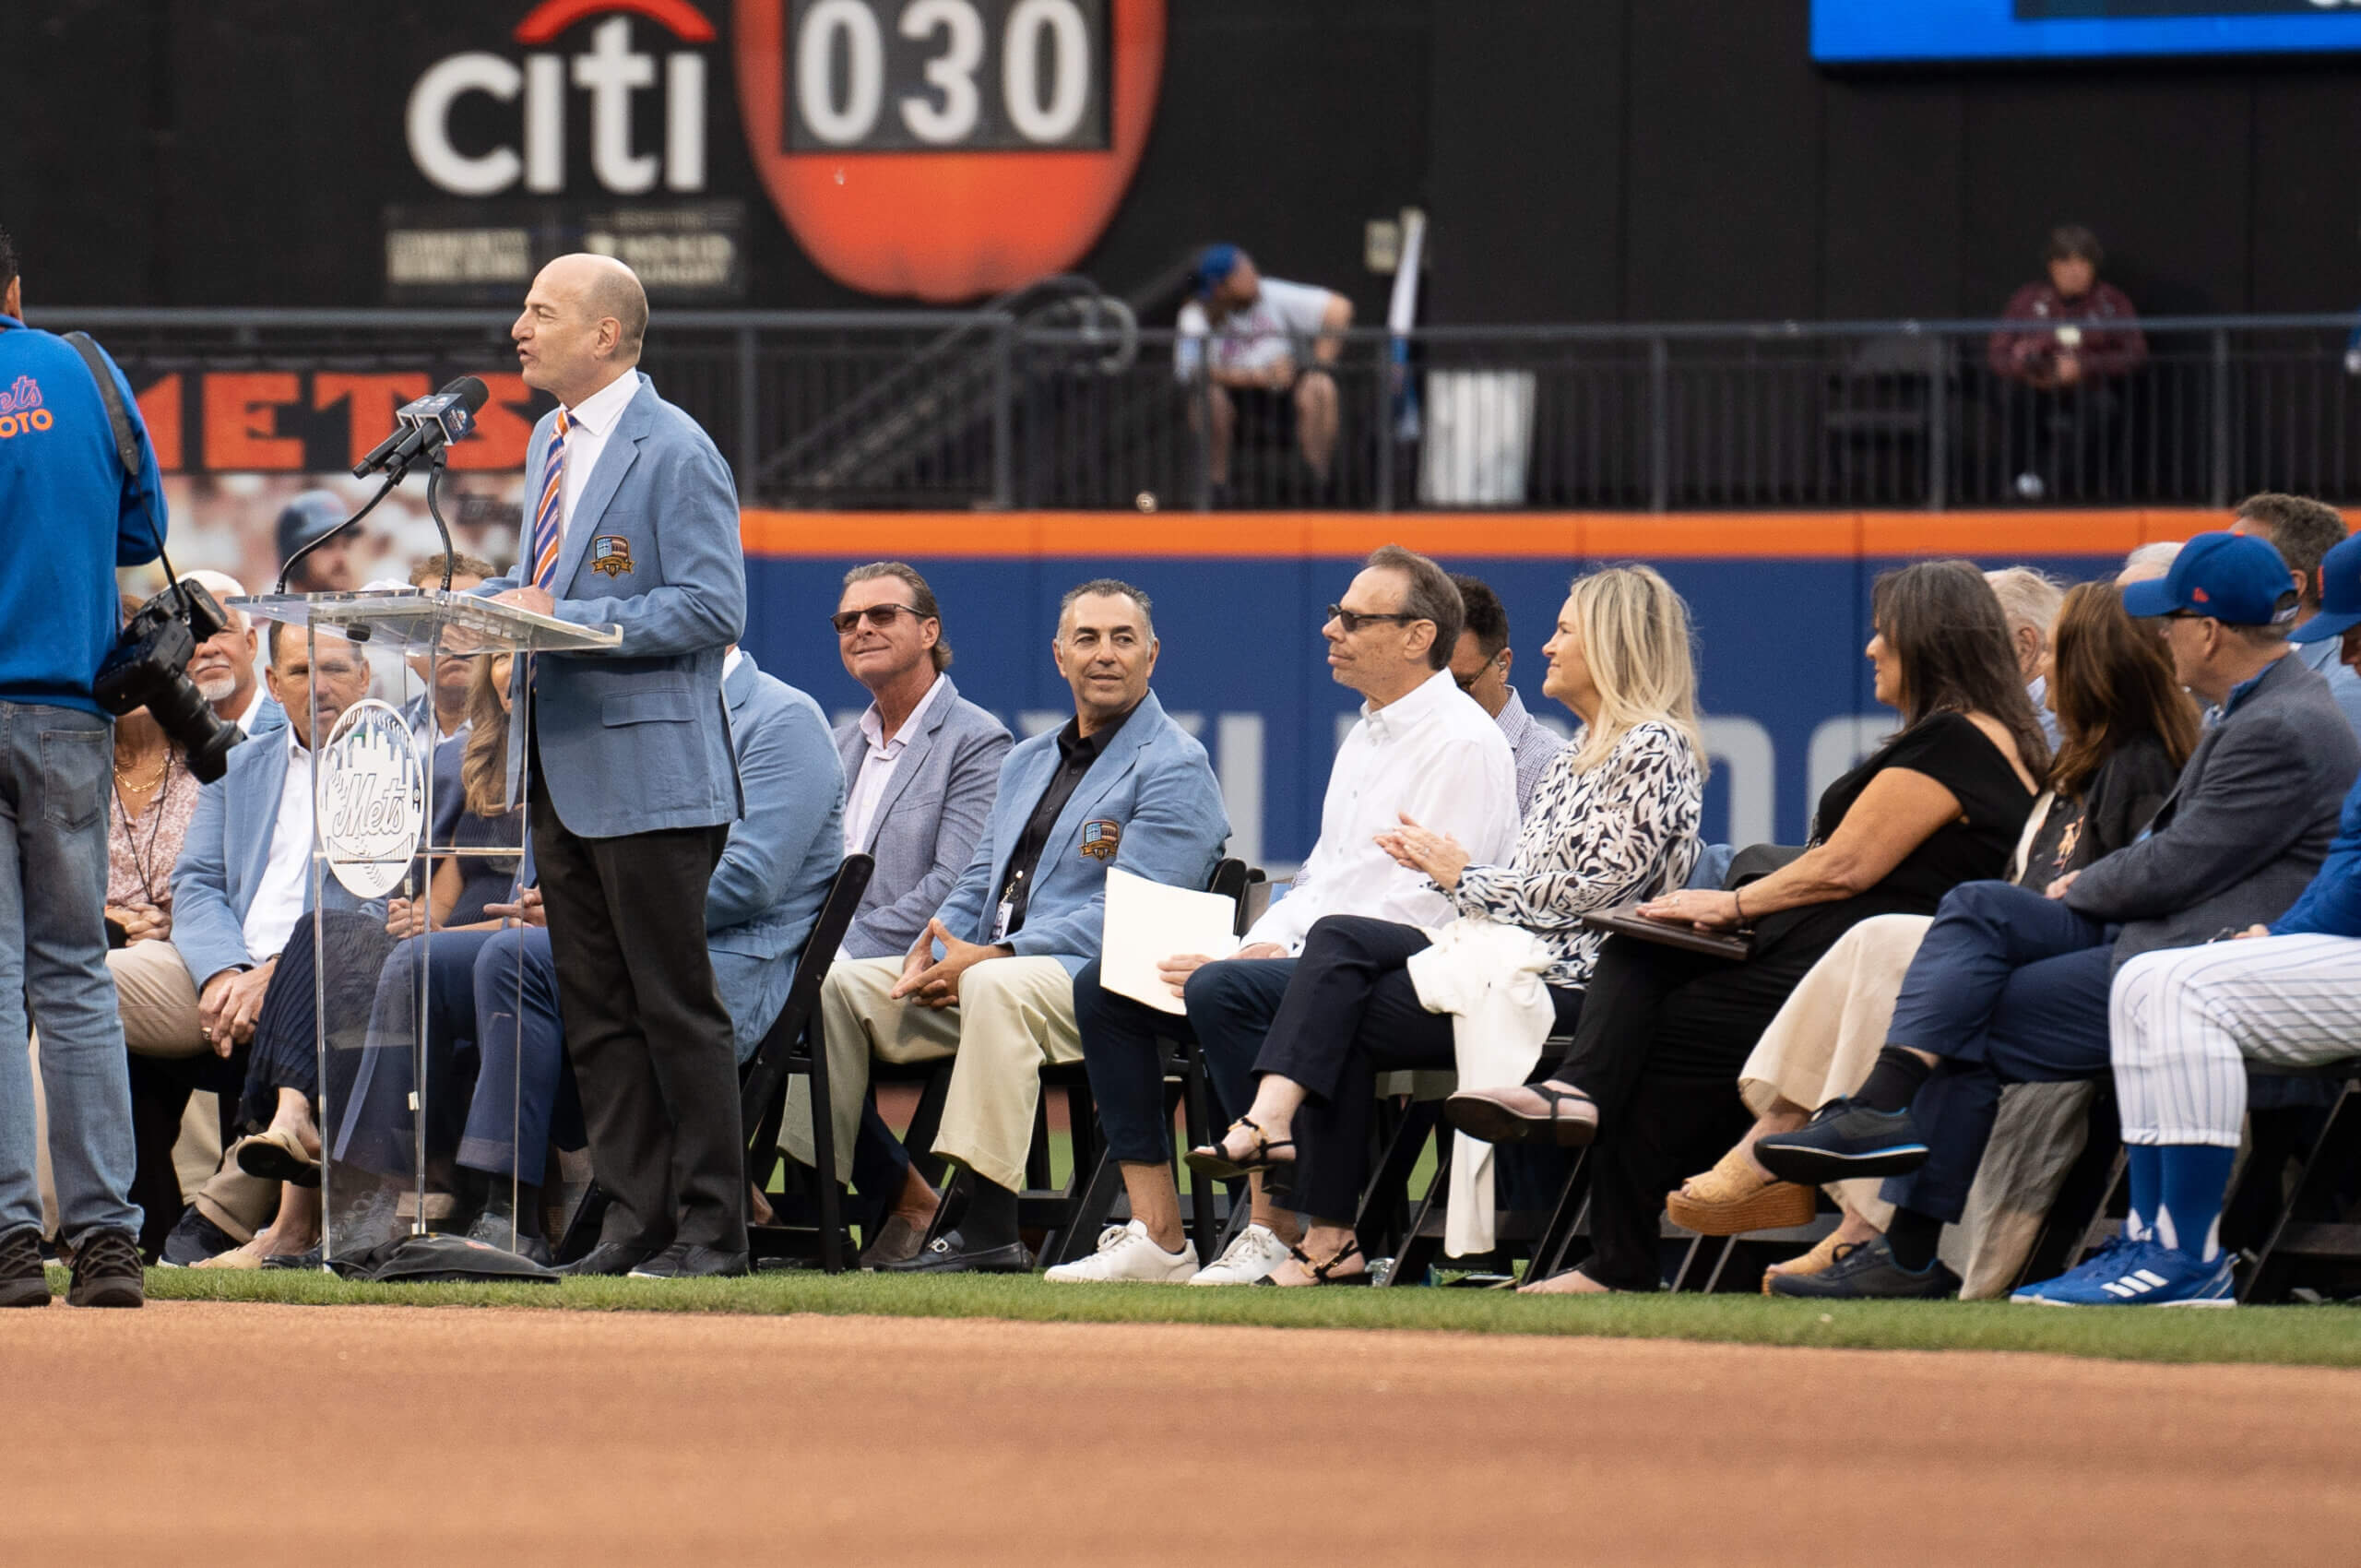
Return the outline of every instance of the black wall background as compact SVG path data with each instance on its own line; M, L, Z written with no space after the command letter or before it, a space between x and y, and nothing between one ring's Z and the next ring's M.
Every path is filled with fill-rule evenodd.
M1128 197L1084 268L1117 293L1140 291L1205 239L1236 238L1273 273L1343 288L1375 320L1389 284L1362 267L1362 223L1420 204L1433 220L1426 316L1435 322L1986 315L2032 274L2051 224L2088 222L2110 247L2109 272L2146 312L2344 310L2361 303L2361 59L1828 73L1809 62L1807 0L1169 0L1165 81L1150 146ZM17 233L34 300L94 304L373 305L383 301L381 207L440 197L410 167L400 137L403 96L424 65L464 47L502 47L526 0L6 0L0 19L0 221ZM752 176L726 59L716 51L709 142L714 194L744 196L753 213L753 304L786 307L860 304L801 256ZM704 5L728 35L730 0Z

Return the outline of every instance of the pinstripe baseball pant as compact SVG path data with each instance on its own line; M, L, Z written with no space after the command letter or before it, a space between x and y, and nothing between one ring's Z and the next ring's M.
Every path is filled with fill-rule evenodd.
M2145 954L2126 964L2116 978L2110 998L2111 1050L2125 1143L2237 1146L2248 1100L2247 1063L2292 1067L2313 1066L2361 1054L2361 939L2325 935L2297 935L2230 942Z

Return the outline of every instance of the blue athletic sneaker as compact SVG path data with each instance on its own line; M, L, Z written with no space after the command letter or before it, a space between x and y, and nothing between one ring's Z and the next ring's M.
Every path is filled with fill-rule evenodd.
M2231 1307L2236 1305L2232 1254L2226 1252L2211 1263L2152 1240L2131 1241L2119 1238L2079 1267L2058 1277L2020 1289L2010 1298L2013 1303L2060 1306L2108 1306Z
M1924 1164L1928 1150L1908 1111L1883 1113L1846 1097L1825 1104L1808 1124L1797 1132L1762 1137L1754 1144L1755 1158L1774 1176L1788 1182L1813 1186L1853 1178L1905 1174Z

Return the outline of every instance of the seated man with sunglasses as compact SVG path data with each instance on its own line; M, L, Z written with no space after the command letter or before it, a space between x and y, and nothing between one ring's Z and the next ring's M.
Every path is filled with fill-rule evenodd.
M1134 1218L1091 1258L1050 1271L1051 1280L1169 1280L1208 1285L1253 1284L1287 1259L1299 1227L1252 1175L1254 1218L1221 1257L1200 1271L1192 1246L1182 1241L1178 1194L1170 1169L1157 1039L1186 1034L1201 1043L1218 1095L1232 1113L1253 1101L1252 1067L1311 928L1323 915L1350 913L1428 927L1452 920L1451 904L1423 873L1405 869L1377 845L1376 835L1411 822L1455 838L1477 862L1498 863L1511 855L1520 827L1512 746L1489 715L1459 687L1449 668L1465 611L1453 580L1430 559L1392 544L1372 552L1323 626L1334 680L1363 696L1360 715L1335 755L1318 839L1287 893L1252 927L1237 955L1216 963L1200 955L1173 955L1161 971L1187 1005L1185 1021L1102 989L1095 963L1076 979L1075 1004L1086 1063L1109 1147L1121 1166ZM1240 1123L1222 1139L1218 1155L1234 1168L1256 1172L1272 1159L1253 1126Z
M1014 741L999 719L962 697L947 671L954 659L934 594L921 574L901 562L875 562L848 571L833 624L845 670L872 696L868 709L834 731L848 790L843 852L872 854L875 868L839 954L846 959L898 958L909 951L974 854L998 794L1000 769ZM916 1255L937 1205L934 1190L912 1171L908 1154L879 1117L872 1099L865 1104L851 1161L852 1184L858 1194L888 1206L859 1260L863 1267L878 1267Z
M1535 788L1567 742L1531 715L1509 678L1513 660L1507 613L1493 588L1472 575L1452 574L1452 580L1461 594L1465 619L1449 666L1455 682L1493 719L1511 745L1515 767L1519 815L1529 810Z

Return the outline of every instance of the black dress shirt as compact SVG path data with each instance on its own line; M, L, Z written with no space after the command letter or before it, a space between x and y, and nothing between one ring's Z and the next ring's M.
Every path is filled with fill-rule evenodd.
M1057 820L1081 781L1128 720L1134 707L1086 738L1080 733L1078 720L1070 720L1056 736L1061 762L1021 833L1009 860L1000 900L1008 908L1008 920L994 940L1002 941L1023 927L1031 885L1038 880L1038 866Z

